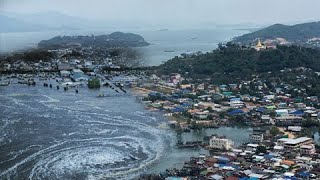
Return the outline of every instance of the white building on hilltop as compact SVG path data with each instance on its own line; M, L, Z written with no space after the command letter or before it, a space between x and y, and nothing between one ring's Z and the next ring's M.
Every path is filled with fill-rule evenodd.
M230 140L225 138L219 138L214 136L210 138L209 145L210 148L219 149L231 150L232 149L234 144L233 141Z
M261 43L260 39L258 39L258 41L255 47L254 48L258 51L260 51L262 49L266 49L266 46Z

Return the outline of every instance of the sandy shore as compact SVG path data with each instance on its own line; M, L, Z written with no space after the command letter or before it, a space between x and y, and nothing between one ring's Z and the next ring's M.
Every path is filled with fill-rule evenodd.
M153 92L151 90L143 88L137 87L133 87L131 90L132 94L137 95L141 95L146 96L151 92Z

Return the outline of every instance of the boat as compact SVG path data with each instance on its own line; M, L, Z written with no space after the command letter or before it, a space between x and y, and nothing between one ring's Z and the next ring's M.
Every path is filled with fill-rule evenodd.
M201 147L202 145L202 141L191 141L189 142L184 143L180 142L179 142L176 144L178 148L194 148Z
M35 80L31 78L31 79L28 80L27 84L30 85L34 85L32 86L36 85L36 84ZM51 83L50 85L52 86Z
M104 93L100 93L100 95L99 93L97 97L105 97Z
M19 78L18 81L19 84L28 84L28 79Z
M164 52L176 52L173 50L164 50Z
M0 86L7 86L11 83L8 81L3 81L5 82L0 82Z

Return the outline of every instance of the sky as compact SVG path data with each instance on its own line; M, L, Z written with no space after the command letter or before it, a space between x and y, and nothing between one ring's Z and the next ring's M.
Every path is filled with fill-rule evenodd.
M291 24L301 22L320 21L320 0L0 0L0 11L5 12L26 14L24 13L56 12L88 19L109 22L107 21L128 22L139 22L152 25L156 24L171 25L178 25L191 26L202 23L231 24L251 23L254 24L269 24L280 23Z

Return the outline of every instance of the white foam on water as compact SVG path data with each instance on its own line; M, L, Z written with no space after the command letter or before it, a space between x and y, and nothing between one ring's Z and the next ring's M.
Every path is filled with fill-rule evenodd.
M127 136L123 136L112 139L94 138L83 140L79 140L77 145L70 147L60 149L56 147L41 155L41 159L37 161L30 174L29 179L40 179L37 177L45 177L48 175L52 174L58 177L61 177L68 172L78 172L87 173L91 177L104 178L117 177L130 174L137 171L141 170L155 161L161 156L157 151L161 150L161 146L156 146L159 140L153 141L143 142L144 139ZM134 158L139 161L139 157L129 154L132 153L137 153L140 149L147 157L137 164L136 163L130 164L126 164L125 166L114 168L102 168L106 165L115 164L119 162L128 163L124 158ZM121 140L128 141L125 143L121 141ZM101 166L101 169L95 166Z
M51 97L47 95L41 95L44 97L48 99L46 100L41 100L38 102L45 103L57 103L61 101L57 99L54 99Z
M41 105L45 105L39 111L39 117L50 118L57 116L49 122L53 124L55 119L64 118L76 124L75 129L71 131L66 131L55 138L53 137L54 141L41 147L40 150L22 159L16 158L20 155L23 155L25 151L19 151L12 160L17 159L16 164L0 173L0 177L10 177L11 174L20 173L16 170L25 167L32 168L28 174L28 179L63 179L69 174L80 174L85 175L87 179L105 179L109 178L124 179L135 175L157 161L164 154L164 137L166 134L163 129L159 128L157 123L158 119L152 114L143 111L127 112L113 112L104 108L102 104L88 103L88 101L80 100L75 101L76 103L65 101L59 101L60 97L43 95L39 98L47 98L35 101ZM16 103L22 103L18 99ZM28 109L27 113L33 111ZM41 120L36 120L41 123Z

